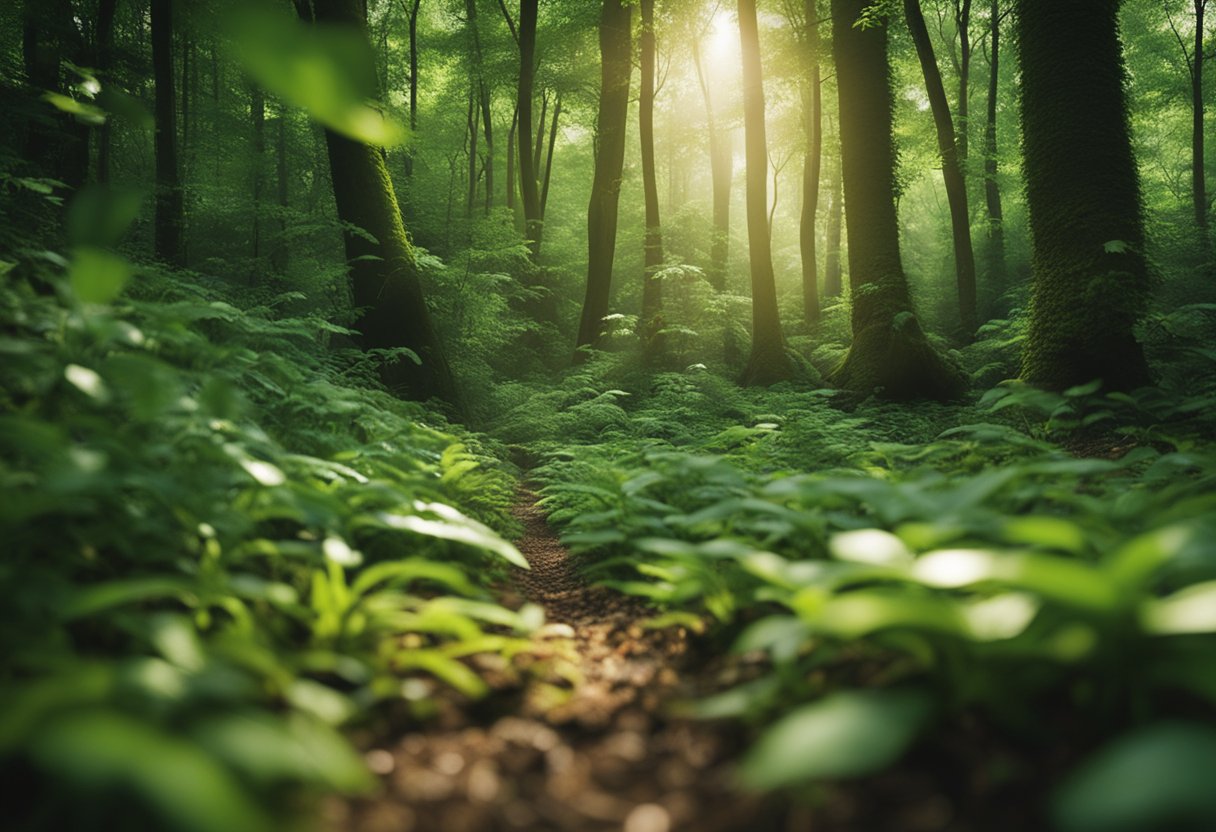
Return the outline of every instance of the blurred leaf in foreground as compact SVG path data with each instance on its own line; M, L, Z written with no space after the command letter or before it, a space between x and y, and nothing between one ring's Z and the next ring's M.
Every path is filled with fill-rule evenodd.
M404 126L387 118L370 102L376 90L374 54L359 30L319 24L306 25L268 8L229 10L226 21L233 55L259 84L288 102L304 109L325 126L350 138L373 145L396 146L406 139Z

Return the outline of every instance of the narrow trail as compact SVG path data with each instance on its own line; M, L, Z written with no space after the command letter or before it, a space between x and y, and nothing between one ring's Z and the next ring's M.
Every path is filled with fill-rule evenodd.
M653 614L639 602L584 582L538 506L535 494L522 489L513 512L525 529L517 545L533 568L514 575L519 592L545 609L548 623L534 638L533 660L550 665L558 678L533 675L505 701L493 694L488 702L415 728L389 743L380 742L367 750L368 762L382 777L385 787L377 798L331 807L327 817L332 828L379 832L493 832L497 830L623 830L627 832L720 832L779 828L763 821L760 803L731 791L729 758L738 748L722 727L668 717L665 705L691 693L696 681L682 675L690 647L684 629L647 630L642 623Z

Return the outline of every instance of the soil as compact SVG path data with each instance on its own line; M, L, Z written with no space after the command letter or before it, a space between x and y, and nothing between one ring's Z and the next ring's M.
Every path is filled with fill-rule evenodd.
M533 568L515 573L516 591L545 609L547 623L534 637L533 660L555 660L556 674L573 682L564 686L537 674L527 682L514 703L455 713L405 731L390 741L373 742L365 754L370 765L383 779L384 789L376 798L326 807L331 828L402 832L489 832L496 830L619 830L626 832L667 832L679 829L714 831L786 828L775 807L733 790L733 759L740 749L740 737L725 726L672 717L668 709L706 681L691 671L690 633L683 627L648 629L644 623L656 614L638 601L586 583L549 526L532 493L523 490L513 513L526 530L517 544Z

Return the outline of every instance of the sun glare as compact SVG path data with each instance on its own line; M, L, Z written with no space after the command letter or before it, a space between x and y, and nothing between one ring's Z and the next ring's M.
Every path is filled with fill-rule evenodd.
M734 61L740 48L738 27L732 16L723 9L719 9L714 15L706 40L706 56L712 67L719 68L728 62Z

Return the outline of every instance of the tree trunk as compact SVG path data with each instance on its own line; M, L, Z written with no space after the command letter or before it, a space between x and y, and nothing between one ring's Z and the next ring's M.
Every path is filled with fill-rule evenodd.
M262 255L261 236L261 224L264 183L263 166L265 151L265 96L260 86L255 83L251 88L251 117L253 141L253 205L252 250L254 276L256 281L258 269L257 262Z
M840 107L840 132L844 197L848 207L848 245L853 341L846 359L833 377L840 386L865 394L876 393L889 398L951 398L963 388L962 374L945 363L928 343L913 312L899 249L899 232L895 198L895 152L892 135L893 99L890 83L887 51L888 23L862 29L853 25L871 0L832 0L833 42Z
M1002 203L998 179L997 105L999 84L1000 20L999 0L991 0L990 9L990 72L987 97L984 155L984 173L988 236L988 284L993 295L1000 295L1006 288L1007 282Z
M64 94L61 72L64 62L80 65L88 60L84 45L74 22L71 3L66 0L26 0L22 10L22 54L27 81L35 90ZM28 121L24 158L35 164L42 174L62 182L74 191L83 185L88 175L89 155L89 126L66 113L55 113L51 124L39 116Z
M640 49L641 73L641 86L639 104L639 124L645 212L644 269L640 327L644 353L647 359L657 358L663 349L659 333L662 327L662 285L657 275L664 263L657 183L654 142L654 113L656 54L654 23L654 0L640 0L641 20Z
M183 201L177 155L176 104L174 92L174 71L172 51L172 0L152 0L151 9L153 68L155 83L155 177L156 181L154 235L154 252L157 259L174 266L183 266Z
M545 217L553 164L555 144L557 135L559 119L562 111L562 102L560 92L556 96L555 105L552 116L549 137L549 142L546 153L546 160L540 199L540 211L542 219Z
M289 249L286 237L286 213L289 206L289 188L286 141L286 129L287 109L281 103L277 114L275 151L276 156L277 203L279 213L278 222L278 237L272 257L272 268L277 275L282 276L286 274L289 257Z
M1123 64L1117 25L1119 0L1088 0L1066 3L1055 0L1018 0L1016 5L1021 74L1023 139L1027 202L1033 243L1033 276L1029 332L1021 368L1025 380L1057 390L1102 378L1107 389L1131 389L1149 382L1149 370L1132 330L1145 312L1150 290L1144 247L1142 207L1123 84Z
M441 342L435 330L423 294L414 251L408 239L381 151L326 129L325 135L339 220L367 231L375 241L361 234L346 232L344 238L351 276L354 305L359 315L355 325L360 332L359 343L365 350L407 348L419 357L419 364L407 357L381 365L380 376L386 387L395 394L419 400L437 397L460 409L459 396ZM360 0L315 0L317 22L352 26L366 39L366 22Z
M579 348L597 345L600 337L602 322L608 311L616 237L618 208L624 157L632 55L631 36L631 8L621 0L603 0L599 31L601 62L601 82L596 135L595 169L588 212L588 277L574 360L579 364L588 357L587 351Z
M1205 248L1209 245L1208 232L1209 225L1205 175L1203 70L1205 60L1204 19L1207 0L1194 0L1195 28L1191 74L1192 108L1192 183L1193 206L1195 221L1201 232Z
M966 173L966 165L969 153L969 87L972 50L970 38L970 16L972 0L954 0L954 16L959 39L959 78L958 103L957 107L958 119L956 139L959 163L965 179Z
M905 13L920 62L935 124L944 182L950 209L961 334L968 342L973 336L977 326L975 263L970 232L970 218L967 193L949 107L941 77L918 0L904 0Z
M693 46L694 62L706 109L711 173L713 228L711 241L710 266L707 275L708 281L718 292L725 289L729 258L731 189L733 177L733 152L729 135L717 126L711 92L702 67L698 43L694 39Z
M746 209L748 230L752 304L752 342L750 355L741 380L744 385L767 385L791 378L793 367L786 353L779 317L767 217L767 191L768 159L765 126L765 106L756 7L755 0L738 0L738 10L742 63L747 189Z
M549 92L546 88L542 94L542 104L535 137L533 155L533 169L537 172L538 180L543 150L543 146L546 124L546 118L548 110L549 96Z
M474 66L476 74L477 97L481 111L481 123L486 146L484 160L485 179L486 181L484 210L487 217L490 213L493 203L493 172L494 156L490 89L486 82L480 36L477 24L477 11L476 0L465 0L466 19L472 38Z
M832 171L830 186L831 190L830 205L826 232L827 238L827 251L825 257L824 298L838 298L842 292L841 244L842 236L843 200L841 169L840 161L838 160Z
M528 240L528 246L534 261L539 258L543 231L543 219L541 211L536 167L533 163L532 132L532 109L534 89L536 36L538 8L538 0L520 0L520 15L518 29L518 36L520 52L520 66L517 101L519 116L517 142L521 198L525 221L525 233Z
M819 53L821 42L819 30L820 21L816 0L804 0L805 14L805 43L808 72L803 108L803 116L806 132L806 147L803 172L803 199L800 223L800 242L804 322L808 327L816 324L820 317L817 262L817 221L822 159L822 103Z
M472 217L473 209L479 177L477 167L477 152L480 111L476 102L477 96L475 89L470 89L468 100L466 129L467 143L467 186L465 215L467 220Z
M506 187L505 202L508 209L514 210L516 204L515 193L515 151L516 137L519 120L519 109L517 103L513 113L511 125L508 133L507 146L506 175Z
M412 6L407 6L408 18L409 64L409 120L411 133L416 132L418 124L418 75L419 67L417 43L417 26L419 10L421 0L413 0ZM407 178L412 177L414 165L414 150L411 138L411 144L405 148L404 173Z
M113 83L109 73L113 63L113 48L114 22L117 0L101 0L98 7L97 32L97 71L104 87ZM111 146L112 142L111 121L108 117L98 129L98 147L97 178L100 183L109 183L111 176Z

